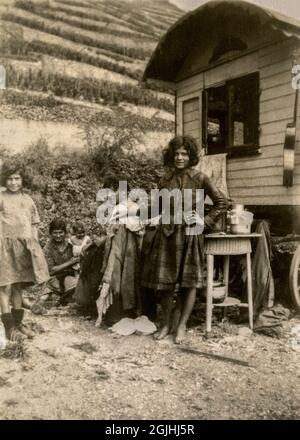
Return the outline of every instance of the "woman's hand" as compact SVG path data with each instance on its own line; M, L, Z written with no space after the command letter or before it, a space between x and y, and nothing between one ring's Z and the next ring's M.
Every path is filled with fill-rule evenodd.
M83 247L80 253L80 260L82 257L83 259L88 248L92 245L92 241L90 242L84 246Z
M137 215L139 208L138 204L131 202L132 203L120 204L116 206L113 214L109 221L111 223L124 223L124 219L128 218L129 217L137 216Z
M186 223L188 226L192 226L197 224L200 225L204 225L204 221L203 217L201 217L197 211L194 210L186 213L184 213L184 219Z
M110 224L119 223L121 219L127 218L128 214L128 208L126 203L126 205L122 204L120 204L115 207L111 217L110 216L109 222Z
M52 276L57 274L67 269L75 264L79 263L79 256L75 257L73 257L69 260L67 262L63 263L60 265L53 266L50 270L50 275Z
M106 239L106 237L104 236L100 237L93 238L95 239L93 241L96 246L99 247L103 244Z

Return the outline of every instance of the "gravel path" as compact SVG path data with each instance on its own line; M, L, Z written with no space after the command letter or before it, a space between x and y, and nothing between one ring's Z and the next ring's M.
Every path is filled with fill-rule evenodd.
M284 338L279 340L257 335L247 337L226 333L215 325L214 338L207 340L203 337L203 325L194 326L189 331L185 346L207 353L212 353L248 362L249 366L185 352L173 344L171 337L159 342L154 341L151 336L134 335L127 337L117 337L106 329L96 329L93 322L77 316L68 308L51 309L50 315L38 316L27 312L27 317L34 322L39 332L34 340L25 342L24 358L14 359L0 358L0 418L5 419L244 419L300 419L300 372L299 367L300 351L293 351L291 343L291 329L300 323L296 317L287 324Z

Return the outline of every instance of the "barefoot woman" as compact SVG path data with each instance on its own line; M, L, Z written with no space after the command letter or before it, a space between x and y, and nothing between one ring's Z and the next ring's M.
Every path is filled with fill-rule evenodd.
M196 295L196 289L203 287L203 234L187 235L186 230L187 224L174 224L174 205L172 214L172 205L171 207L170 224L160 224L157 228L155 235L151 238L151 231L147 232L144 240L143 251L142 278L141 284L145 288L158 291L161 301L163 316L163 326L155 338L162 339L170 332L173 304L173 295L176 285L180 285L180 293L175 312L177 316L175 327L175 343L181 343L185 335L187 322L194 306ZM192 168L199 162L197 142L189 136L177 136L169 142L169 146L164 155L164 165L170 167L170 172L161 180L160 189L165 188L169 190L178 189L182 190L182 199L184 199L184 189L193 189L193 210L189 220L193 223L196 195L196 189L203 189L205 194L211 198L214 204L208 213L204 218L205 230L211 229L220 215L227 207L227 200L206 175Z

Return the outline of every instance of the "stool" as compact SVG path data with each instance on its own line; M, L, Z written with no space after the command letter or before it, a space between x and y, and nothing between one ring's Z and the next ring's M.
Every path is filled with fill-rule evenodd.
M204 251L207 258L207 283L206 306L206 333L211 332L212 317L213 307L227 307L232 306L247 307L249 315L249 325L250 329L253 329L253 304L252 283L251 260L251 253L252 249L251 244L251 238L256 238L261 236L261 234L228 234L221 233L217 234L209 234L205 235ZM246 255L247 267L247 303L242 303L239 299L228 296L229 273L230 255ZM225 289L225 300L221 303L213 303L213 285L214 263L214 256L224 256L224 264L223 273Z

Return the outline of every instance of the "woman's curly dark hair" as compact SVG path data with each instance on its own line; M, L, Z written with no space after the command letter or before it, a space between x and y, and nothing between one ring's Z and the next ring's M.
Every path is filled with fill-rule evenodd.
M164 166L173 167L174 165L175 151L181 147L183 147L188 151L189 157L190 166L194 166L198 164L199 160L199 148L197 142L193 137L189 136L175 136L169 143L167 148L164 153L163 158L163 162Z
M29 188L31 184L32 180L32 179L25 167L20 161L13 159L9 160L6 160L3 164L1 169L0 178L0 182L1 186L6 186L6 183L9 177L14 174L19 174L22 178L22 186L25 187Z

